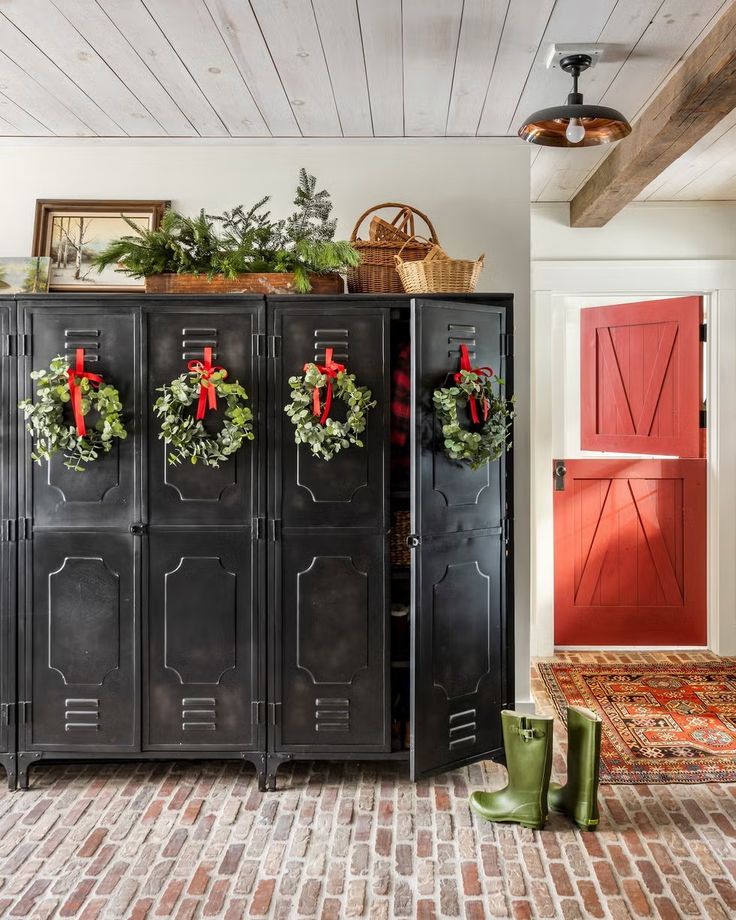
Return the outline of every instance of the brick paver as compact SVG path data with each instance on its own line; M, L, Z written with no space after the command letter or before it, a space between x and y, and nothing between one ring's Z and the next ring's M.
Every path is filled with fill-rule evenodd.
M505 782L503 767L481 764L414 785L398 764L295 764L279 772L279 793L259 793L252 768L234 763L204 763L48 766L36 770L29 792L0 793L0 917L43 917L230 920L253 917L388 920L392 918L598 918L728 918L736 916L736 785L660 786L609 786L601 788L602 824L598 834L582 834L556 815L543 832L483 822L470 811L467 798L474 789L496 789ZM559 726L555 767L564 767L564 739ZM542 709L550 710L538 680L534 681ZM635 660L634 656L600 655L600 660Z

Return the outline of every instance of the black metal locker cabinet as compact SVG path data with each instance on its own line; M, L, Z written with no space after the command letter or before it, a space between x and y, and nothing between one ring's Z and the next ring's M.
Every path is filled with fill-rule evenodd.
M512 641L508 613L506 552L510 510L505 496L510 457L476 470L447 458L432 404L432 393L458 369L460 344L467 344L472 366L489 366L507 381L507 394L511 392L511 361L507 328L511 328L510 298L496 306L431 299L412 301L412 540L413 544L411 774L415 779L500 754L502 748L499 711L513 699L511 676L507 665Z
M20 495L24 529L28 539L23 543L22 594L20 601L20 688L19 773L23 781L27 766L40 752L133 751L139 745L138 628L137 570L140 564L140 540L134 535L140 518L140 395L136 382L139 371L140 325L137 307L120 303L97 303L56 295L54 302L30 300L19 304L19 325L24 353L19 362L19 396L34 394L30 371L47 367L54 356L61 354L73 362L76 348L84 347L85 365L120 390L128 439L116 442L111 452L82 473L66 469L60 456L39 466L31 461L31 439L26 433L19 439Z
M16 439L15 382L15 302L11 300L0 300L0 332L3 344L0 366L0 514L2 525L0 541L0 762L5 768L10 789L15 788L16 754L15 624L17 547L17 516L15 479L16 475L15 450Z
M264 578L265 544L262 539L261 465L265 454L266 426L262 424L265 391L262 325L264 312L263 297L240 298L234 303L223 298L168 304L164 301L147 307L148 379L147 499L147 568L144 611L144 747L150 750L213 750L265 751ZM203 359L203 349L211 346L213 364L227 368L229 380L238 380L248 393L256 438L215 469L199 464L169 465L165 441L158 439L159 423L152 409L159 387L187 370L188 361ZM215 433L222 424L222 399L216 411L206 414L204 426Z
M269 300L274 332L269 425L271 434L269 454L271 538L270 712L272 724L272 749L276 752L331 754L354 751L388 751L389 735L386 622L387 446L387 309L369 301L358 304L347 301L291 298L287 300ZM379 403L368 415L364 449L347 450L328 461L313 458L307 448L295 445L292 421L282 412L290 396L288 378L302 373L306 362L324 363L326 348L334 348L334 360L345 364L361 385L368 386ZM339 400L333 400L333 413L343 411Z

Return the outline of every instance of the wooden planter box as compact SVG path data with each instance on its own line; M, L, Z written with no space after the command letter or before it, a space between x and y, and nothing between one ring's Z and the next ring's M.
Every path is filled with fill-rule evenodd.
M146 293L156 294L165 293L200 293L213 294L254 293L274 295L296 293L294 283L295 276L291 273L251 273L238 275L234 280L217 274L210 281L206 275L165 273L146 277L145 282ZM344 281L340 274L310 274L311 294L340 294L344 292Z

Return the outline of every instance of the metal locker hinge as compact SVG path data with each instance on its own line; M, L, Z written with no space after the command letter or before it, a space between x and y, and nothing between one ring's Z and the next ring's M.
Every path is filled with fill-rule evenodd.
M565 491L565 477L567 470L563 460L553 460L554 489L556 491Z
M281 528L281 519L269 519L269 542L278 542L280 538Z
M699 428L703 429L707 428L707 408L702 408L699 413Z
M275 725L279 724L279 719L281 707L282 704L280 702L272 703L269 703L270 717L270 724Z
M509 357L513 355L513 350L514 338L513 333L500 333L500 353L502 357Z
M702 342L707 342L707 323L701 323L699 329L699 340Z
M252 711L252 723L256 725L264 724L265 720L265 710L266 706L265 701L253 701L251 705Z
M252 334L253 350L253 355L257 357L265 357L267 354L267 336L264 334Z
M510 518L506 517L502 520L502 535L504 542L508 544L510 540L511 530L511 522Z

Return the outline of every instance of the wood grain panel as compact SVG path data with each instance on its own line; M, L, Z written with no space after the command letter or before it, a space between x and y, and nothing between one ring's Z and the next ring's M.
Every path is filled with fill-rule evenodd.
M393 0L357 0L363 44L363 51L370 96L374 135L379 136L402 136L404 131L403 72L402 21L401 6Z
M37 0L32 4L18 0L6 0L2 6L2 14L22 32L81 89L104 110L115 112L115 120L127 134L142 136L164 135L166 131L116 73L112 64L107 63L49 0Z
M254 0L251 4L280 75L302 133L309 136L340 136L342 132L332 87L312 7L308 0Z
M404 89L405 131L406 136L436 136L445 134L463 7L462 0L434 0L432 16L428 16L426 4L423 0L403 0Z
M215 137L228 134L227 130L189 71L154 20L141 0L96 0L114 25L144 59L151 73L176 103L200 135Z
M174 5L164 0L146 0L146 5L164 34L200 86L230 134L234 136L261 136L269 134L266 124L218 30L207 7L195 0L180 0Z

